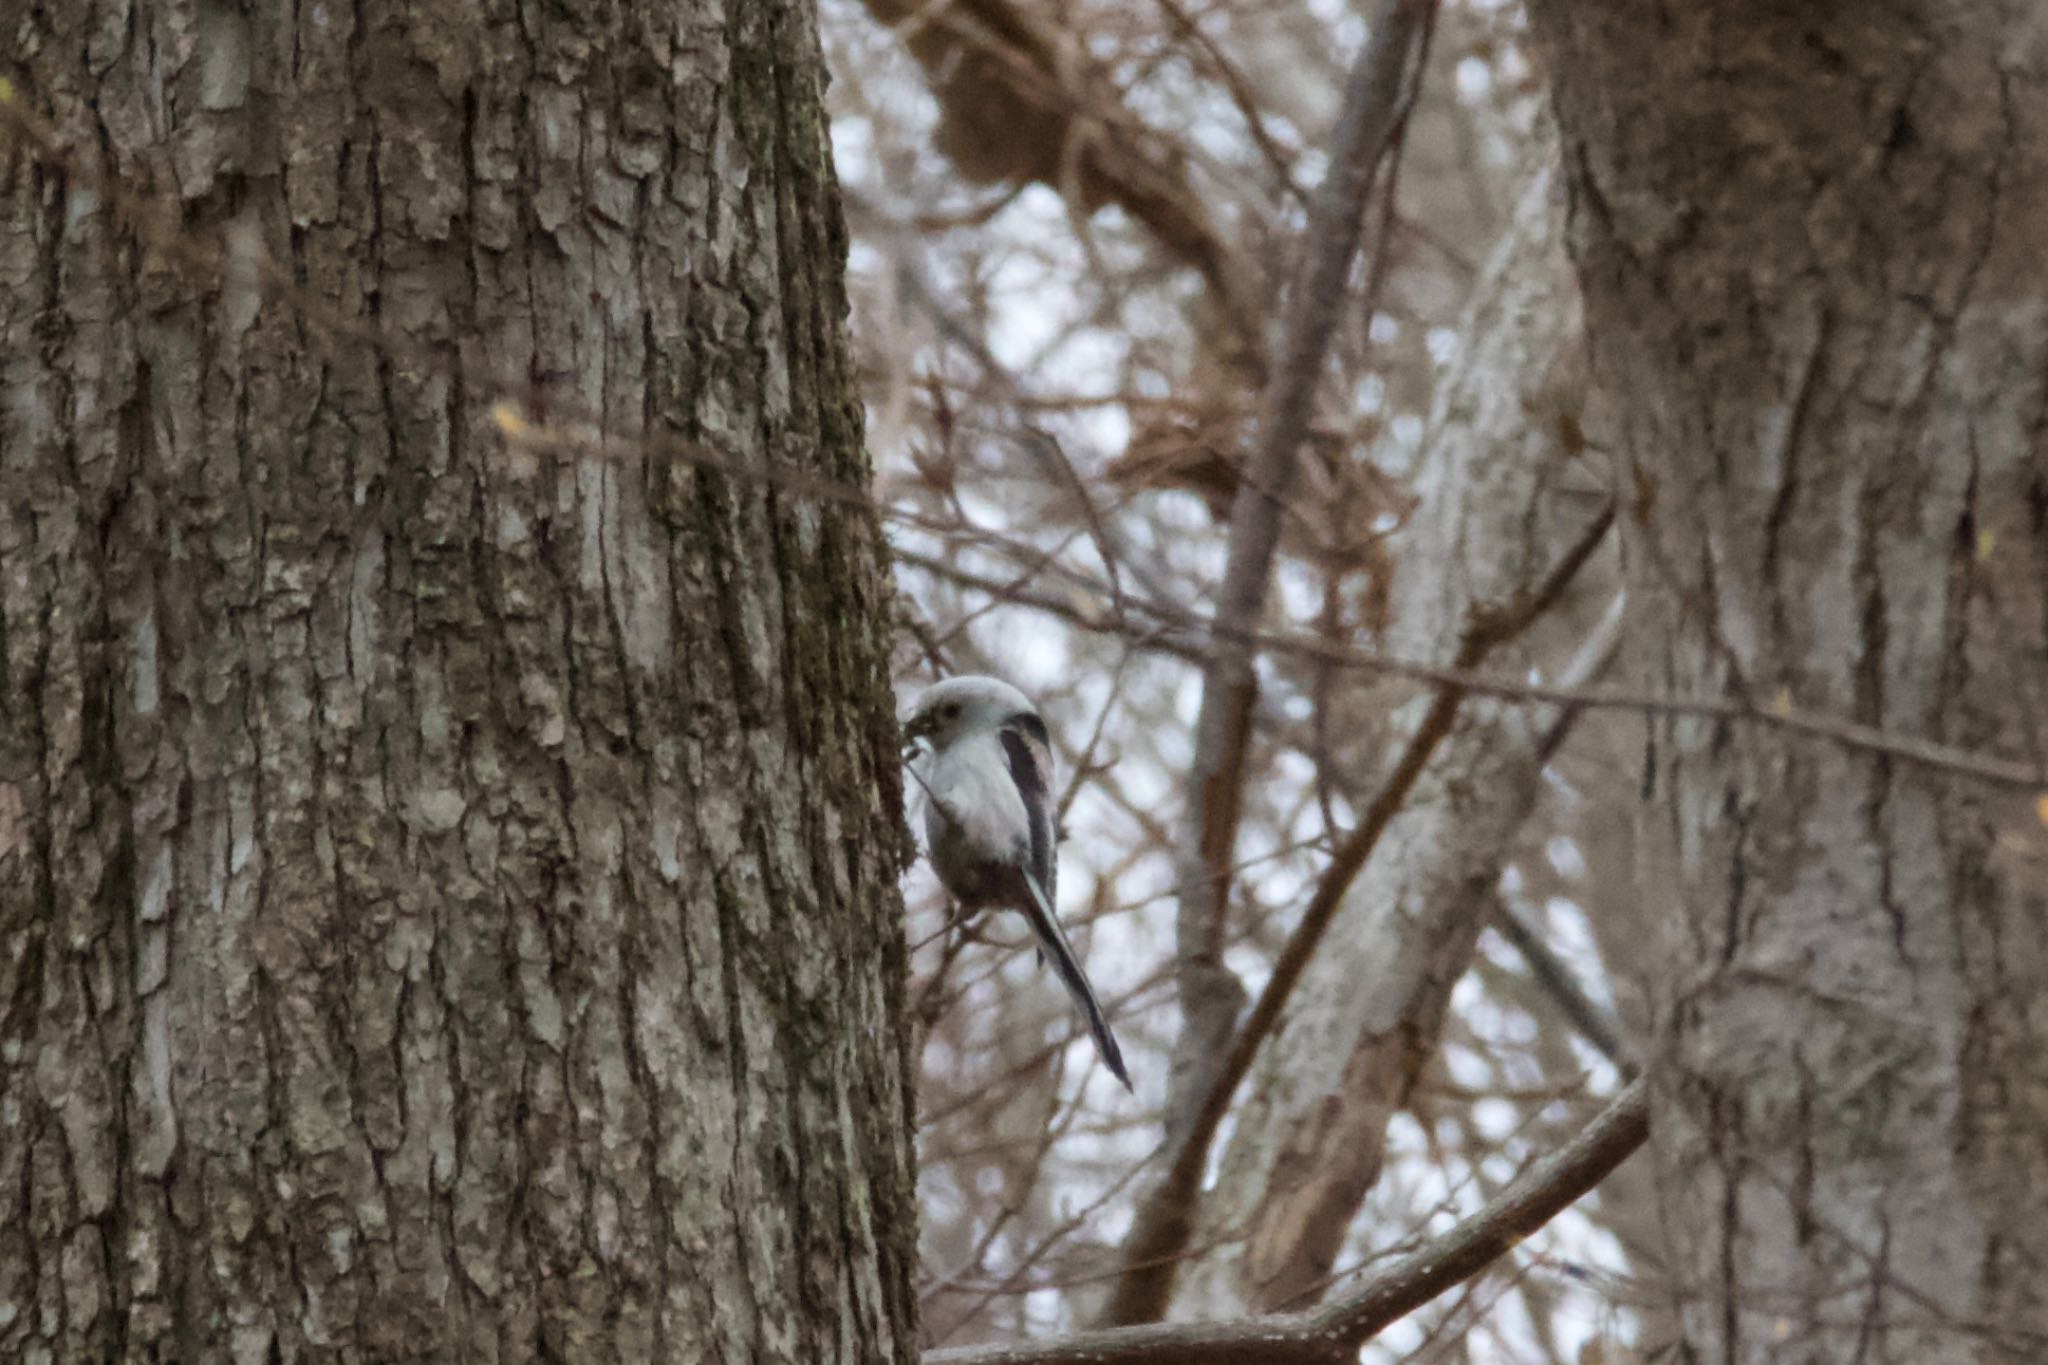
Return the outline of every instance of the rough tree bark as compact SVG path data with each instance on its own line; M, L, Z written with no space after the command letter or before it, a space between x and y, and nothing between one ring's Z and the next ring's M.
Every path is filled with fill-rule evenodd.
M864 488L868 474L844 334L843 237L821 106L822 71L809 0L626 0L590 7L410 3L37 5L9 2L0 171L0 1355L11 1360L908 1360L914 1353L912 1194L897 875L902 857L880 537L870 514L662 456L508 455L498 428L532 423L699 443L742 467L781 464Z
M2041 761L2048 686L2048 251L2048 19L2037 5L1986 0L1657 5L1628 0L1532 0L1563 134L1597 383L1616 398L1622 442L1627 564L1639 680L1677 694L1729 693L1835 711L1887 729ZM1656 1138L1685 1359L1933 1362L2048 1358L2048 1144L2048 952L2035 794L1743 727L1655 717L1646 725L1641 826L1643 931L1660 943L1650 985L1658 1033Z

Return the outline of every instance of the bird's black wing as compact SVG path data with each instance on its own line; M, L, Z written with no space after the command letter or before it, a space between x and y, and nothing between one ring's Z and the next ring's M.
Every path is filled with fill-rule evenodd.
M1056 903L1056 869L1055 814L1051 791L1051 759L1049 737L1044 721L1034 713L1021 712L1005 721L999 732L1010 773L1025 807L1029 834L1029 866L1049 904Z

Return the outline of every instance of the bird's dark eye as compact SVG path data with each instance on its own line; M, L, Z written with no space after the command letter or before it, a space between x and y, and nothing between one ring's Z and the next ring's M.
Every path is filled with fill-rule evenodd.
M960 708L960 704L956 702L947 702L940 706L938 713L940 718L949 720L958 715Z

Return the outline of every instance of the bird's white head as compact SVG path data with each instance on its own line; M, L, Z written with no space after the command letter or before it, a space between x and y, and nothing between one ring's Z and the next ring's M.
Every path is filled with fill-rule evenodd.
M943 749L961 737L997 728L1021 715L1036 717L1036 709L1025 695L1006 682L984 675L964 675L950 678L927 689L916 699L902 725L906 741L929 740L934 747Z

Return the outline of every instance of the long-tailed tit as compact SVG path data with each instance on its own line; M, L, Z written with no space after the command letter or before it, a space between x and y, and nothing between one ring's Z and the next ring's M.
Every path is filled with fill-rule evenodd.
M928 689L917 700L905 721L905 739L929 741L931 752L919 775L926 794L925 824L931 862L942 883L964 910L1007 909L1023 914L1084 1017L1107 1067L1128 1090L1132 1085L1119 1048L1080 963L1055 917L1056 851L1049 740L1044 722L1027 698L1011 685L992 677L968 675L951 678Z

